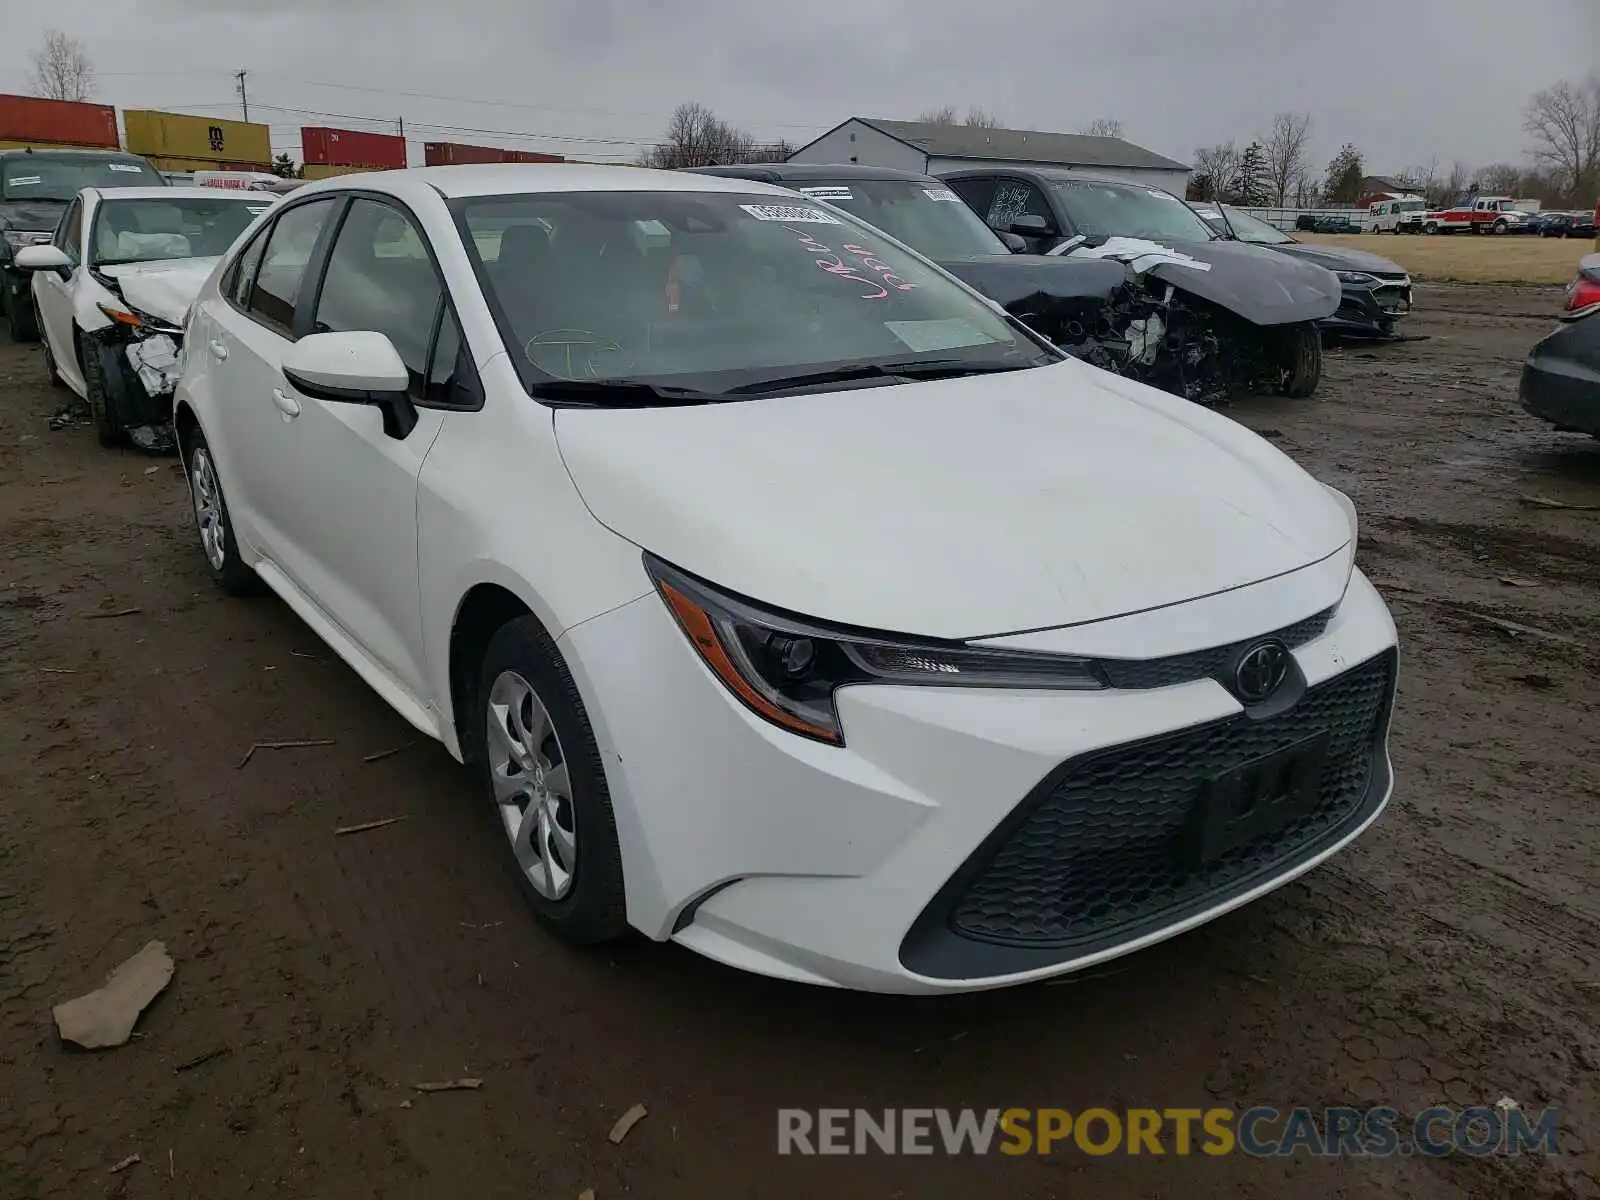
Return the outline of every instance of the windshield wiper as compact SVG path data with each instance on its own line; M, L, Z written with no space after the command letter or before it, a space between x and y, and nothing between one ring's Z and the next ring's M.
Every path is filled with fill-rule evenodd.
M1031 363L973 363L958 359L933 359L898 362L847 364L830 370L781 376L731 388L727 395L748 395L878 378L909 380L924 380L1026 369Z
M564 402L574 406L597 407L654 407L695 405L720 401L728 398L723 394L622 378L595 380L551 380L534 384L531 389L533 396Z

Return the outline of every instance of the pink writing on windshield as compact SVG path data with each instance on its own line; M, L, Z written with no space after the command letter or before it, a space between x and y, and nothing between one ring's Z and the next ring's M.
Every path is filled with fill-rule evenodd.
M847 244L843 246L845 252L859 258L864 266L870 270L877 272L884 283L891 285L897 290L902 291L914 290L917 285L906 282L894 274L889 266L873 255L869 249L857 245Z
M825 272L863 285L870 290L862 293L860 298L872 300L882 300L890 294L888 288L856 273L856 269L852 264L848 264L834 251L811 235L789 226L784 227L795 234L804 248L809 251L823 256L816 259L816 264Z

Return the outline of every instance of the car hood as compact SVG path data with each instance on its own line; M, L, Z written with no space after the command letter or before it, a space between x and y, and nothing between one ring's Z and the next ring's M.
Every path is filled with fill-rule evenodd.
M1406 273L1405 268L1382 256L1360 250L1299 243L1274 244L1270 249L1306 262L1310 262L1334 271L1356 271L1397 275Z
M1290 572L1338 553L1352 538L1345 512L1331 494L1277 449L1224 416L1077 361L1030 370L689 407L557 410L555 426L563 457L584 501L603 525L688 572L766 604L832 622L933 637L972 638L1100 620L1234 589Z
M139 311L176 325L181 323L185 314L218 261L217 257L198 258L111 265L100 267L100 272L114 279L127 303Z
M53 232L67 206L67 202L37 201L22 202L6 201L0 203L0 223L13 230L28 232Z
M1157 243L1210 265L1205 271L1173 263L1157 264L1148 274L1227 309L1255 324L1267 326L1323 319L1336 312L1342 296L1337 277L1321 267L1273 253L1265 247L1221 239L1209 242L1163 241Z

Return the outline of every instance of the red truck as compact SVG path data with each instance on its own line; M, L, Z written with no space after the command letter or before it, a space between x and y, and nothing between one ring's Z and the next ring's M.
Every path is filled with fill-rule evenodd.
M1512 197L1498 196L1479 196L1466 203L1446 209L1423 212L1421 219L1422 232L1429 234L1442 234L1467 230L1473 233L1490 232L1496 234L1518 232L1526 223L1530 214L1516 207L1516 202Z

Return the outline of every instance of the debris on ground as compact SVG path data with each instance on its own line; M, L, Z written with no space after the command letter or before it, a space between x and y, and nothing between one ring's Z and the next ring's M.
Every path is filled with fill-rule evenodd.
M223 1046L197 1055L175 1066L174 1073L183 1073L198 1067L217 1058L227 1055L230 1051L229 1047Z
M138 1153L134 1153L114 1164L109 1169L109 1174L117 1174L122 1172L133 1166L138 1164L142 1161L141 1157Z
M1540 508L1584 512L1600 512L1600 504L1580 504L1570 503L1536 495L1519 494L1518 498L1523 503L1530 506Z
M1542 690L1555 687L1555 683L1552 677L1547 674L1537 673L1529 673L1513 677L1515 681L1529 687Z
M85 405L68 405L56 411L49 420L49 427L53 432L92 424L92 417Z
M91 612L83 614L86 619L109 619L141 614L143 609L136 607L130 607L116 610Z
M345 836L377 829L389 826L407 819L405 815L371 821L354 825L336 828L334 832L334 837Z
M364 756L363 763L374 763L398 754L409 748L410 743L399 746Z
M1508 1096L1504 1096L1497 1101L1494 1107L1503 1114L1512 1110L1521 1108L1520 1103L1514 1099Z
M608 1136L610 1141L614 1144L620 1144L628 1135L632 1129L636 1125L647 1116L647 1108L642 1104L635 1104L622 1115L613 1126Z
M53 1013L61 1038L87 1049L110 1048L127 1043L141 1013L169 983L176 966L161 941L152 941L112 971L100 989L54 1007Z
M414 1090L424 1093L432 1093L462 1090L477 1090L483 1086L483 1080L475 1078L461 1078L455 1080L419 1083L412 1085Z
M1499 582L1504 585L1515 587L1537 587L1541 585L1536 581L1524 579L1519 577L1509 576L1499 577Z
M1473 613L1474 617L1481 622L1499 630L1513 639L1521 634L1567 645L1576 644L1576 639L1509 620L1480 613Z
M145 475L154 475L160 471L160 464L147 467L144 472Z
M238 765L238 769L243 769L258 750L271 750L330 746L335 744L334 739L312 739L310 740L299 740L260 742L253 744L247 751Z
M578 1200L596 1200L596 1193L595 1189L589 1188L583 1190L579 1195Z

